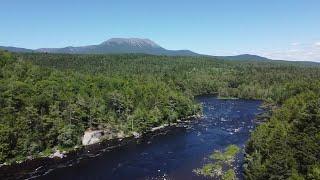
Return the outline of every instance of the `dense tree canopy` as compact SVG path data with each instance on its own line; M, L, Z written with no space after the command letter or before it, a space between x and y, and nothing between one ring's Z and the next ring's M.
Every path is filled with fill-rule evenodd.
M143 80L134 78L114 77L107 76L100 74L91 75L72 71L59 71L32 65L30 62L19 60L13 57L9 57L1 56L1 78L0 83L1 91L0 98L1 106L0 113L1 117L0 136L0 162L10 159L22 159L27 156L37 154L45 150L58 146L62 148L69 148L79 144L83 133L87 128L92 127L106 128L127 133L131 131L143 132L153 127L166 123L170 123L182 118L192 115L199 112L199 106L194 103L192 97L188 96L160 81Z
M319 128L320 106L320 66L313 64L278 61L233 61L217 59L210 57L176 57L141 55L137 54L111 55L73 55L30 53L22 54L12 54L1 51L0 59L0 163L23 159L29 156L36 156L53 148L71 148L80 144L81 136L86 129L92 127L97 128L110 129L115 132L122 131L126 133L133 131L144 132L153 127L166 123L170 123L200 112L200 106L194 103L193 97L200 94L213 93L223 97L236 97L250 99L261 99L278 107L272 115L271 120L257 128L247 146L246 175L247 179L280 179L306 177L310 179L319 177L320 168L319 164L320 140Z
M320 100L319 91L316 93L307 91L286 100L282 107L276 111L270 121L260 126L253 134L247 146L247 154L246 175L247 179L301 179L305 178L310 179L320 179L320 119ZM314 85L320 88L320 83Z

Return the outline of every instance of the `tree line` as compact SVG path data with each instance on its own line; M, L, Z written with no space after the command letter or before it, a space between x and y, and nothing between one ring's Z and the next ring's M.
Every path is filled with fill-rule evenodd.
M316 64L275 61L234 61L218 59L211 57L174 57L137 54L107 55L77 55L34 53L27 53L11 54L7 52L1 52L0 91L0 162L14 161L47 152L55 148L71 148L80 144L80 139L84 131L91 127L107 129L116 133L121 131L127 133L134 131L143 132L153 127L166 123L170 123L197 113L201 111L201 107L195 103L194 96L204 94L217 94L222 97L235 97L249 99L260 99L277 107L272 114L270 121L258 127L253 134L247 146L247 153L245 173L248 179L284 179L298 177L311 179L319 175L319 118L320 66Z

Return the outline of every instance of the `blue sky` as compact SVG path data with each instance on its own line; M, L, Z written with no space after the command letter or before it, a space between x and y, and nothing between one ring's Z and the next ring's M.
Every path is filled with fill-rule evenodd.
M2 20L0 30L0 45L15 46L29 48L74 46L96 44L113 37L133 37L148 38L168 49L189 49L199 53L214 55L230 55L248 53L261 55L277 59L320 61L320 0L267 0L263 1L255 0L151 0L73 0L0 0L0 16Z

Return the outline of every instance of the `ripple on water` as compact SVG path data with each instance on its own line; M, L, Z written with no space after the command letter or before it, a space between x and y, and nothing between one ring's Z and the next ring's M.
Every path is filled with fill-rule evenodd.
M50 167L46 170L44 175L38 178L43 179L84 179L88 178L93 179L119 179L123 180L130 179L182 179L186 180L191 179L203 179L203 177L197 176L192 172L193 169L201 167L207 160L205 159L215 150L219 150L223 149L230 144L235 144L243 148L245 143L249 137L250 133L255 126L253 119L257 113L262 112L259 108L261 101L231 100L220 100L210 96L201 96L196 99L203 105L203 115L200 121L191 122L189 126L174 129L168 133L144 140L137 144L132 142L127 145L113 149L103 148L101 153L82 156L70 163L64 165L60 165L58 169ZM243 154L240 154L236 159L234 167L237 175L241 180L241 165L243 161Z

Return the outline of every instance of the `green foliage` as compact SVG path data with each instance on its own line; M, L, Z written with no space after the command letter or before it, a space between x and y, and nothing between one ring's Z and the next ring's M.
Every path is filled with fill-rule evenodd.
M222 173L222 166L220 164L216 163L207 163L209 164L205 164L202 168L198 169L195 169L194 171L196 174L210 177L216 177L221 175Z
M225 148L224 152L218 151L216 151L211 155L208 157L216 162L212 163L208 163L206 164L201 168L200 168L193 170L193 172L199 175L205 176L207 177L220 178L224 180L234 180L236 179L236 175L234 171L232 166L232 162L234 161L236 155L239 153L240 149L238 146L234 145L229 145L229 146Z
M210 158L214 160L227 162L231 162L233 161L236 154L239 153L240 149L238 146L234 145L229 145L223 153L219 151L214 152L211 156L210 154Z
M0 148L0 161L2 161L2 162L8 158L9 156L10 158L10 153L12 145L12 143L11 139L14 139L12 130L7 126L3 125L0 125L0 143L1 141Z
M309 92L303 92L286 100L281 108L276 111L270 121L258 127L257 130L253 133L246 150L247 154L245 172L247 179L257 179L261 178L266 179L314 179L317 175L317 170L320 159L320 103L320 96L319 91L315 92Z
M320 179L320 165L318 164L313 165L311 168L310 166L310 170L307 175L308 179Z
M320 66L315 66L279 61L227 61L210 57L180 57L158 56L130 54L116 55L78 55L56 54L37 54L29 53L27 54L16 54L16 57L33 63L42 66L69 71L71 70L86 74L102 75L106 77L115 77L116 80L125 79L129 82L133 80L138 83L164 83L171 88L180 92L184 92L183 96L190 96L211 93L218 93L220 97L231 97L251 99L259 99L270 100L277 103L281 103L293 95L314 88L313 83L320 78ZM102 84L105 85L117 83L117 90L124 85L119 81ZM144 93L143 87L140 92L134 92L140 94Z
M222 179L225 180L236 180L236 175L233 169L230 169L228 170L223 174Z
M0 163L24 159L28 156L38 156L49 149L60 148L71 148L81 143L81 138L85 130L89 128L107 128L112 129L112 133L133 131L144 132L152 128L163 124L175 122L179 119L196 114L200 110L193 100L192 96L186 94L162 81L158 81L144 77L128 77L124 75L107 76L101 73L88 72L51 69L37 66L29 62L20 60L24 58L13 56L4 51L1 55L1 62L6 64L1 66L0 93ZM99 70L98 66L93 69Z
M279 108L273 112L271 120L256 129L246 147L246 157L245 174L248 179L317 179L319 175L319 150L320 134L319 130L320 84L320 66L297 63L264 61L229 61L221 60L210 57L172 57L129 54L119 55L74 55L31 53L23 54L12 54L0 50L0 163L24 159L28 156L35 156L50 152L55 148L71 148L76 145L80 145L80 137L87 128L101 128L112 129L114 133L135 131L144 132L150 128L164 124L169 124L197 113L202 109L194 101L194 96L209 93L216 94L220 97L255 99L261 99L268 103ZM237 148L231 148L224 153L217 153L211 156L219 161L228 160L236 152ZM228 177L232 177L231 172L227 171ZM208 166L206 173L213 167Z
M81 135L82 134L78 133L82 131L77 130L75 125L70 125L72 124L68 125L67 125L60 129L59 134L57 138L59 144L63 147L70 147L74 146L79 143Z

